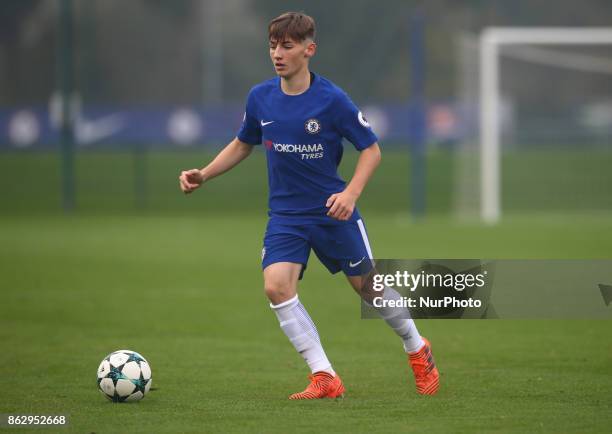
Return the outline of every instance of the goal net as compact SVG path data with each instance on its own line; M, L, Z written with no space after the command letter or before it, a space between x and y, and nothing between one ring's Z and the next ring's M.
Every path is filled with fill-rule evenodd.
M552 212L612 212L612 28L488 28L480 36L464 35L458 39L457 60L458 64L460 115L465 130L455 156L454 194L455 210L461 218L479 218L489 223L495 223L504 215L515 213Z

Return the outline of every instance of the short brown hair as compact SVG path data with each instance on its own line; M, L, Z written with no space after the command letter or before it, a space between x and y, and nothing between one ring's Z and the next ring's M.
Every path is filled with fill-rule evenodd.
M281 41L288 38L298 42L301 42L309 38L314 40L316 31L315 28L315 22L313 18L301 12L286 12L270 21L268 26L269 40Z

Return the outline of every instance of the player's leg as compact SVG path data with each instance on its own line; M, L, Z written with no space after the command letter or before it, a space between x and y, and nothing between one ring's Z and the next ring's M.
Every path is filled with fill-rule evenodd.
M389 307L389 303L383 303L382 307L374 307L372 300L374 296L381 297L385 300L398 300L402 297L393 288L385 287L382 294L378 291L374 291L371 285L371 279L368 279L368 275L358 276L346 276L353 288L364 301L374 308L385 321L403 341L404 348L408 356L408 360L414 374L417 392L421 394L435 394L439 387L439 374L434 361L429 341L421 337L407 308L403 307Z
M372 302L374 297L382 297L384 301L393 300L401 300L401 295L391 287L385 287L382 292L373 290L366 275L357 275L355 276L347 274L347 279L353 288L367 304L374 308L384 320L402 340L405 352L409 354L419 351L425 344L417 329L416 325L407 308L403 307L388 307L390 303L385 303L380 307L375 307Z
M297 284L303 265L299 263L283 262L276 262L268 266L263 270L264 280L264 290L272 306L280 305L296 297L297 293Z
M351 285L363 299L371 305L371 299L374 295L373 289L364 283L372 283L364 278L371 269L373 256L364 222L360 218L355 224L348 227L344 243L351 249L348 255L352 260L341 262L341 266ZM385 321L402 340L406 353L415 353L423 347L424 343L409 312L406 308L397 308L382 307L375 308ZM382 297L386 299L400 300L401 296L393 288L385 287ZM356 260L366 257L360 267L355 267Z
M291 395L289 399L304 399L333 398L341 396L344 392L344 387L340 378L335 373L323 349L316 327L308 313L300 301L297 294L297 284L302 268L302 264L286 262L278 262L267 266L264 270L265 292L271 302L270 305L278 318L281 328L288 338L298 353L300 353L308 365L312 373L309 377L311 382L304 391Z
M360 218L357 222L338 225L320 226L313 230L313 249L320 260L332 273L343 271L358 294L371 305L372 296L381 294L372 292L364 293L364 287L362 280L372 268L372 253L363 221ZM373 306L387 323L402 339L405 351L409 353L416 352L423 347L424 343L409 312L406 308L377 308ZM383 299L400 299L400 295L393 288L385 288Z
M313 249L321 261L332 273L342 270L347 277L351 285L361 297L376 310L386 322L402 340L405 351L408 355L411 366L414 372L418 392L424 394L432 394L436 392L438 387L438 372L432 357L429 343L421 337L411 316L409 311L405 308L376 307L372 306L372 296L381 296L380 292L375 294L370 285L364 285L367 281L366 277L373 267L373 257L364 223L360 218L356 223L321 228L320 233L313 244ZM393 288L385 287L382 297L387 300L399 299L400 295Z
M345 390L340 379L335 373L323 349L316 327L297 294L297 285L307 263L310 250L307 237L299 227L284 227L280 225L269 224L264 239L264 249L262 257L262 263L264 278L264 287L272 309L278 318L281 328L297 351L301 354L311 370L311 384L302 392L290 396L290 399L309 399L341 396Z

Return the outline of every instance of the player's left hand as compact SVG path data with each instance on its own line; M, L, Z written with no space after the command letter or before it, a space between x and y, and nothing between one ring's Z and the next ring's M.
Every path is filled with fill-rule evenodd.
M327 215L337 220L346 221L352 216L358 196L354 193L345 190L343 192L332 194L328 199L326 203L326 207L330 208Z

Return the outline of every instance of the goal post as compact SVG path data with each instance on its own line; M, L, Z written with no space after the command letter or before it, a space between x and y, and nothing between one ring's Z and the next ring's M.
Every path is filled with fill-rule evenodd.
M503 47L510 45L589 45L612 44L612 28L566 28L562 27L550 28L500 27L492 27L484 29L480 36L479 42L480 93L479 98L480 156L480 216L483 221L490 224L498 222L501 216L501 189L500 112L501 106L500 83L500 53Z

